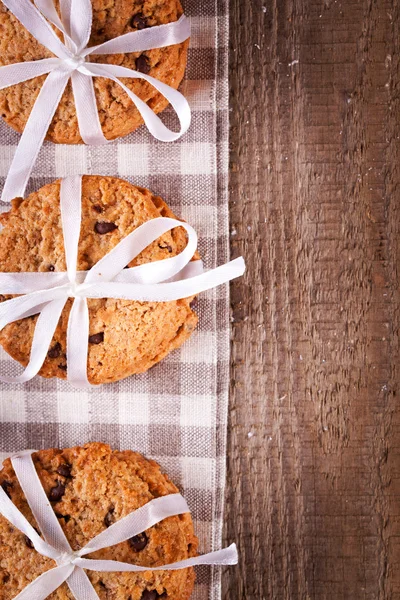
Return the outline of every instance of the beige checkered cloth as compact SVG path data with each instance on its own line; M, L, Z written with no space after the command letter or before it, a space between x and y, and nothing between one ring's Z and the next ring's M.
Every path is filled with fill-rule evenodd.
M0 384L0 458L25 448L69 447L91 441L104 441L116 448L137 450L157 460L181 489L191 508L202 553L221 548L221 535L225 472L229 342L229 322L227 286L201 295L196 309L200 318L199 329L186 344L148 372L87 393L73 389L65 382L36 378L23 386ZM228 0L186 0L185 13L192 18L192 35L188 66L183 91L191 105L193 116L190 131L177 143L167 144L155 141L144 127L116 143L101 147L68 146L46 143L40 153L28 191L32 191L59 177L80 173L119 176L141 186L148 187L163 197L175 212L194 226L200 236L200 250L207 269L228 261L228 216L227 193L228 149L228 86L227 65L228 43ZM199 567L194 600L218 599L220 595L220 569ZM20 136L2 123L0 129L0 174L3 182ZM14 362L2 351L0 359L2 373L17 373ZM163 113L170 127L177 126L172 110Z

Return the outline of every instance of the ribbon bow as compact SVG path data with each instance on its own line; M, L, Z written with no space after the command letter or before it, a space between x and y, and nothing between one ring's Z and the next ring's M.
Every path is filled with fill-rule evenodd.
M40 536L9 498L0 485L0 512L8 521L29 538L38 553L55 561L57 566L41 575L17 595L14 600L43 600L65 582L69 587L76 600L100 600L84 569L100 572L135 572L177 570L199 565L237 565L238 558L235 543L226 549L158 567L143 567L117 561L89 559L83 557L93 552L121 543L148 529L168 517L190 512L187 503L180 494L173 494L154 499L115 523L95 537L83 548L78 551L73 551L48 500L36 471L32 458L32 450L21 453L11 459L12 465L32 512L44 538Z
M191 261L197 246L197 235L193 228L183 222L174 219L160 217L146 222L133 231L87 272L77 272L76 268L80 233L81 209L82 175L61 179L60 196L61 216L67 271L39 273L32 272L14 273L0 273L0 294L22 294L0 304L0 330L11 322L40 313L36 324L29 363L21 375L14 377L0 376L0 380L9 383L23 383L33 378L39 371L44 361L63 309L69 297L74 298L67 329L67 378L75 387L84 388L90 387L87 377L87 363L89 328L89 316L87 298L111 298L141 301L164 302L187 298L243 275L245 268L244 261L241 257L207 272L203 272L202 261ZM184 227L188 236L188 243L184 250L175 257L126 269L126 265L142 252L147 246L174 227Z
M187 131L191 120L190 108L185 98L178 91L148 75L122 66L88 62L91 54L101 55L120 53L139 52L181 43L190 37L190 22L184 15L176 22L128 33L96 46L87 47L92 25L92 0L60 0L61 19L55 8L53 0L35 0L35 5L29 0L1 0L31 34L44 46L54 54L54 58L23 62L0 67L0 90L44 74L49 74L42 87L27 122L11 166L3 191L2 200L8 202L17 195L23 197L26 185L36 159L63 93L70 78L73 92L80 134L85 143L93 145L105 144L109 141L104 136L100 124L92 77L110 78L124 90L135 105L152 135L162 141L168 142L176 140ZM151 108L120 81L119 77L144 79L154 86L169 102L175 110L180 122L181 130L177 133L169 130ZM50 23L63 32L65 44L58 38Z

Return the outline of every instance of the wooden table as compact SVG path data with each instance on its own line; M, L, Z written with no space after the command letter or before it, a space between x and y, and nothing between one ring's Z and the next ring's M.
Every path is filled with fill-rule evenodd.
M400 6L398 0L231 0L231 245L233 257L243 253L248 263L247 277L232 284L232 377L230 410L226 540L238 542L241 565L224 573L224 599L228 600L400 600L400 413L398 409L399 354L400 156Z

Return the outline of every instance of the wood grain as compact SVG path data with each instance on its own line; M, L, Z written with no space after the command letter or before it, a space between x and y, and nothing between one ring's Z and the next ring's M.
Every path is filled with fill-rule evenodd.
M232 349L226 540L239 543L240 567L224 572L224 600L400 600L400 413L398 408L400 299L398 274L400 253L399 230L400 9L398 0L231 0L230 70L231 74L231 247L233 256L245 255L248 275L232 285Z

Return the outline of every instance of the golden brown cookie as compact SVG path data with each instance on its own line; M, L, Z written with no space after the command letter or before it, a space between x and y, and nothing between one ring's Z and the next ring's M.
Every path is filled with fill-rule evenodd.
M99 443L90 443L85 446L62 450L54 449L39 451L33 455L34 464L42 484L65 534L73 550L80 549L107 527L155 498L179 492L176 486L162 473L158 464L132 451L111 451L109 446ZM197 554L197 543L190 514L185 514L168 518L128 541L90 554L87 558L121 561L142 566L155 567L186 559ZM127 600L188 600L193 589L195 576L193 568L173 571L148 571L141 573L105 573L86 571L100 599ZM0 600L10 600L41 574L55 566L54 562L36 552L29 539L0 515ZM30 510L8 458L0 471L0 485L24 516L37 528L37 524ZM66 583L49 596L49 600L74 600Z
M192 298L168 302L144 302L110 299L88 299L90 326L88 365L88 380L94 384L117 381L132 374L144 372L179 346L190 336L197 324L197 317L190 305ZM120 179L96 176L84 176L82 183L82 217L77 266L78 270L88 270L132 231L148 220L162 216L175 218L163 200L144 188L138 188ZM23 200L19 198L13 200L11 212L0 214L0 222L3 226L0 235L0 271L7 272L42 271L66 271L64 248L60 217L59 192L61 183L57 181L43 187ZM11 356L25 366L28 362L37 315L8 324L0 333L0 343ZM57 377L65 379L67 374L66 353L66 336L68 317L73 301L69 299L64 309L46 358L39 374L45 377ZM178 227L165 234L152 243L130 263L129 267L172 257L180 253L187 245L187 234L183 228Z
M93 12L92 34L88 46L97 45L113 38L129 32L177 21L183 12L180 0L92 0ZM91 61L115 64L139 71L150 75L176 89L183 79L187 58L188 41L173 46L137 53L91 56ZM105 137L110 140L130 133L142 124L143 120L135 106L124 91L113 81L102 78L94 78L95 92L100 120ZM54 56L34 38L4 5L0 2L0 65L43 59ZM7 123L17 131L22 133L46 76L40 76L0 91L0 113ZM72 91L71 81L69 82L51 124L46 138L56 143L71 144L81 143ZM144 101L157 113L165 109L169 102L147 82L140 79L124 79L123 81L138 97Z

